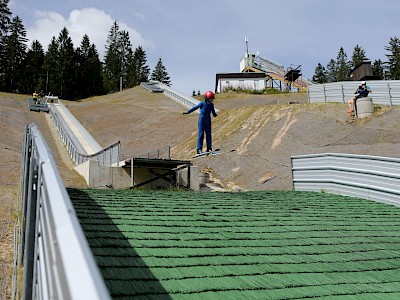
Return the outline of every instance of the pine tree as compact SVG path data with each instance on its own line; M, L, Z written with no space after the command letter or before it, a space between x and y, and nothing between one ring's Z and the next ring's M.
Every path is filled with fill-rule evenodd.
M76 83L75 70L78 66L76 64L75 50L74 49L72 40L66 27L64 27L60 33L57 41L58 45L58 54L57 67L59 84L60 84L58 93L61 98L65 99L76 100L75 87Z
M100 95L104 93L102 71L102 65L100 61L98 53L94 44L91 44L88 35L85 34L81 42L80 47L76 50L77 58L77 65L79 66L76 70L76 77L77 79L76 84L77 98L81 99L96 95Z
M24 66L23 83L21 88L21 92L30 94L35 91L45 90L45 75L42 67L44 63L44 58L45 56L43 48L39 41L35 40L32 43L30 48L27 53L24 63L25 67Z
M385 50L390 52L388 53L390 54L386 54L388 61L384 64L387 66L389 79L394 80L399 80L400 78L400 39L397 37L392 37L394 38L390 38L389 46L385 47Z
M104 86L107 92L114 92L119 90L122 83L122 88L127 87L133 87L138 85L144 81L148 81L150 70L147 64L146 54L142 47L138 46L133 53L130 40L129 33L125 31L119 31L118 23L115 21L110 30L107 40L104 73Z
M27 47L26 42L28 41L26 37L26 31L23 24L20 18L16 15L11 22L9 29L9 35L4 38L5 63L4 67L5 79L5 91L13 91L21 89L21 84L23 73L23 62L26 56L26 51Z
M135 50L133 58L133 65L134 75L133 82L134 86L138 85L142 82L147 82L149 77L150 70L148 66L147 65L147 61L146 54L142 47L138 46Z
M133 87L134 85L131 72L132 71L133 57L132 45L131 45L129 33L127 31L123 31L121 32L120 33L119 46L119 50L118 52L120 56L121 66L121 80L122 88L129 87Z
M7 35L7 34L11 19L10 18L12 14L8 6L9 0L0 0L0 41L1 41L3 37Z
M121 58L118 51L120 36L118 23L115 20L111 27L107 38L106 53L104 63L104 85L106 92L115 92L119 90L119 86L121 73Z
M385 78L384 73L384 67L383 63L380 59L373 61L372 67L373 75L377 77L379 80L383 80Z
M325 68L319 62L316 68L315 67L315 72L312 78L312 82L313 81L317 83L321 83L320 84L328 82L327 76L327 72Z
M104 94L105 92L103 82L103 68L102 63L100 60L98 52L95 45L93 43L89 49L88 56L89 71L88 71L90 78L89 86L90 88L90 92L89 96L100 95Z
M4 90L5 88L5 78L4 74L5 74L6 59L5 57L4 40L7 35L9 26L10 24L10 17L12 14L9 8L8 9L8 4L9 0L0 0L0 90Z
M326 67L327 73L326 71L327 77L327 82L336 82L337 80L337 64L335 60L333 59L331 59L327 65L327 69Z
M43 67L43 71L45 75L45 89L46 95L50 93L57 96L60 89L58 78L58 55L59 57L58 44L56 39L54 35L48 47L48 49L45 55L45 59Z
M156 80L169 86L171 85L170 81L170 77L169 77L165 67L162 62L161 58L159 58L158 62L155 67L151 75L151 79L154 80Z
M351 67L350 63L347 59L347 55L343 48L344 47L341 47L338 53L337 59L336 62L336 66L337 76L336 81L344 81L349 80L350 76L350 71Z
M365 50L364 50L358 45L356 45L353 51L351 65L352 68L355 68L362 64L364 62L368 60L368 59L366 56Z

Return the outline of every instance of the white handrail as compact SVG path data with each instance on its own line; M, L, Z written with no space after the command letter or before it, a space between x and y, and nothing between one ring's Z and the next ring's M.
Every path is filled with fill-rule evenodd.
M27 127L25 138L25 147L23 153L24 167L21 172L23 210L22 215L22 247L23 251L21 260L24 271L23 288L23 299L111 299L103 278L92 254L76 215L72 203L64 186L51 153L38 128L34 124Z

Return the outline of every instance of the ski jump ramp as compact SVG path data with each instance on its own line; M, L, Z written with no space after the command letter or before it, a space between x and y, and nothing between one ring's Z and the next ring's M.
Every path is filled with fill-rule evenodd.
M301 77L292 82L285 79L285 75L291 70L285 69L284 66L274 62L268 59L263 58L258 55L247 53L242 59L240 63L240 68L241 72L265 72L271 79L280 81L286 85L290 84L294 86L300 90L306 90L309 85L313 84L312 82L306 79Z

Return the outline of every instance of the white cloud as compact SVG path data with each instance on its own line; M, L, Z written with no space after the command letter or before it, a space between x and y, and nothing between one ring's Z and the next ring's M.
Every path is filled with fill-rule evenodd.
M31 43L34 40L38 40L46 50L53 36L57 38L62 29L66 27L73 42L75 48L79 46L85 33L89 36L91 43L95 43L101 59L103 59L105 51L106 40L114 19L103 11L95 8L85 8L80 10L73 10L67 18L56 12L46 11L35 11L35 20L32 26L27 29L27 36ZM153 42L143 38L139 32L125 23L120 23L117 19L120 29L129 32L130 38L132 44L133 50L140 45L145 49L154 48Z

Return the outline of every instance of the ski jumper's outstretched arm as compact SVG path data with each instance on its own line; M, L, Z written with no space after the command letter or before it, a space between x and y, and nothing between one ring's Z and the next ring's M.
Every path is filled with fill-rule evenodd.
M189 114L198 109L202 107L202 103L204 102L200 102L200 103L194 106L187 111L186 114Z

